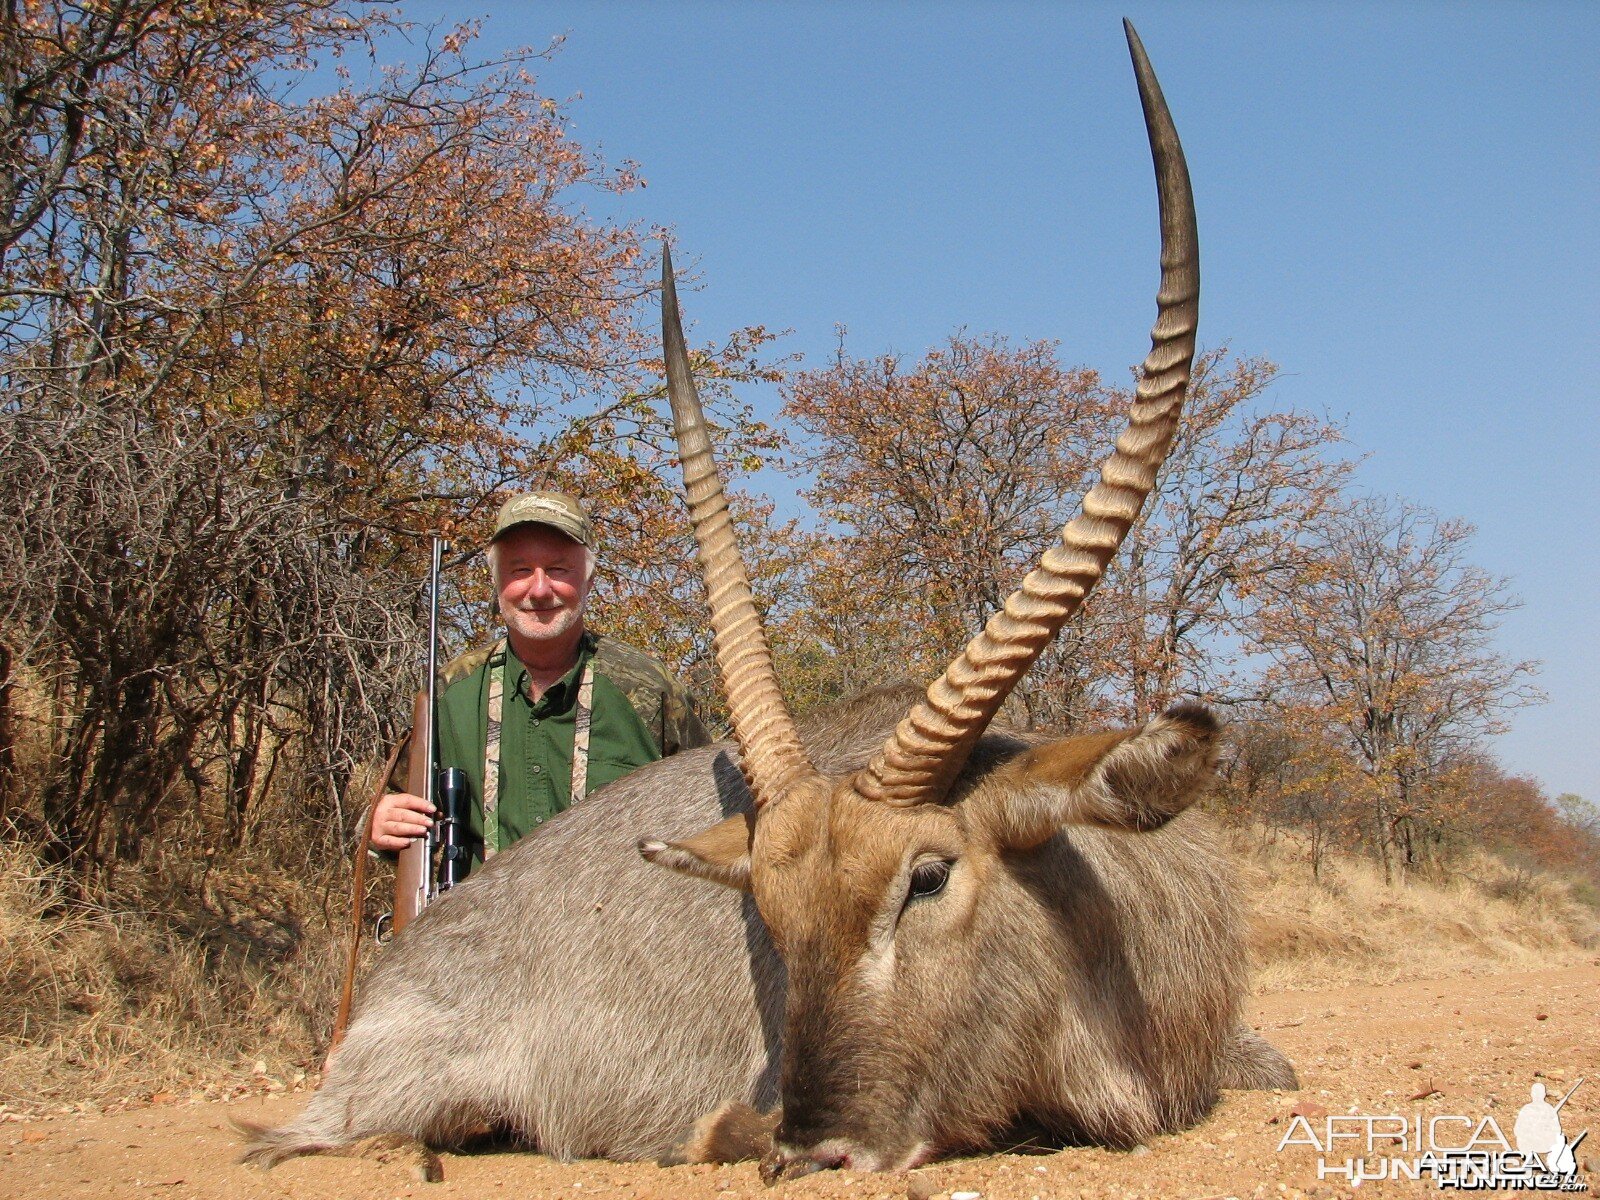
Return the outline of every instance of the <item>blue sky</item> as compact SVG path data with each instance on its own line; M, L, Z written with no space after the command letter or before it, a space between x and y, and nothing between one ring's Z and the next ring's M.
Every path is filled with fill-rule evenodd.
M1204 262L1201 339L1282 364L1275 400L1345 419L1362 487L1406 496L1477 524L1476 562L1511 579L1525 606L1502 627L1506 655L1542 659L1547 705L1521 712L1496 748L1507 767L1600 802L1600 574L1599 448L1600 254L1600 7L1590 3L1236 4L563 4L408 1L402 11L424 24L483 16L482 52L567 38L538 76L547 95L570 98L573 135L611 160L636 160L649 186L594 211L674 230L677 257L701 284L681 300L705 338L751 322L793 331L781 347L817 363L833 350L835 324L847 325L851 352L917 355L958 328L1062 341L1062 358L1122 377L1147 349L1156 271L1155 200L1120 16L1137 24L1174 112L1195 181Z

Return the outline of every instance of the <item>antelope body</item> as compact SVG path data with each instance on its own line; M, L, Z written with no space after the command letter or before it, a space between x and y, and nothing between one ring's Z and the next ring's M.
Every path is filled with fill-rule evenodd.
M380 957L326 1083L295 1122L257 1135L249 1156L265 1163L387 1132L449 1145L487 1124L505 1127L557 1157L656 1158L715 1129L719 1114L778 1108L762 1172L769 1181L823 1167L897 1168L1026 1136L1127 1146L1200 1120L1222 1087L1293 1087L1289 1064L1238 1021L1246 971L1231 872L1201 817L1184 811L1210 778L1220 733L1203 707L1182 704L1140 729L1044 742L990 726L1005 697L1093 585L1141 509L1174 433L1194 349L1199 270L1187 171L1153 73L1128 29L1156 165L1164 235L1160 312L1128 428L1060 543L933 686L871 693L802 725L785 708L737 548L684 347L669 257L662 282L669 387L737 748L725 743L651 765L572 808L427 909Z

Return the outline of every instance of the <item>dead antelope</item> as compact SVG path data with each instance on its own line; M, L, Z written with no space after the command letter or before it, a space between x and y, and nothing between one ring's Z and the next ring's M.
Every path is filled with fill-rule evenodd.
M656 763L573 808L427 909L375 964L344 1045L323 1087L296 1121L257 1135L248 1157L265 1163L386 1133L448 1145L486 1125L507 1128L551 1156L657 1157L686 1142L702 1154L748 1110L780 1110L762 1169L768 1181L822 1167L898 1168L1024 1136L1128 1146L1203 1118L1222 1087L1293 1087L1289 1063L1239 1022L1246 967L1231 869L1201 816L1183 812L1211 778L1219 726L1204 707L1183 704L1140 729L1045 741L990 727L1003 701L1095 583L1144 504L1175 431L1194 353L1198 294L1196 231L1186 165L1158 85L1131 26L1128 35L1158 177L1163 242L1159 314L1129 423L1078 516L985 628L927 691L871 692L807 724L789 716L746 579L684 347L669 257L663 273L664 334L672 406L738 752L726 744Z

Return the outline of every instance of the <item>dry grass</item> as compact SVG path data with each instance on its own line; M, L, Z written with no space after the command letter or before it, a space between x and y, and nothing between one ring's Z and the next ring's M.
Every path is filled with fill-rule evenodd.
M1600 913L1589 905L1582 882L1515 868L1486 852L1471 852L1446 869L1413 875L1395 886L1384 885L1380 869L1368 860L1344 855L1329 855L1315 879L1296 839L1280 836L1263 843L1258 830L1254 837L1238 839L1247 870L1246 891L1254 903L1250 937L1258 991L1278 991L1568 965L1591 960L1600 944Z
M341 950L322 929L308 939L285 897L305 894L284 879L265 884L255 872L211 870L188 885L95 903L72 900L61 878L15 842L0 840L0 1113L35 1113L145 1098L212 1096L248 1089L278 1090L306 1079L330 1024Z

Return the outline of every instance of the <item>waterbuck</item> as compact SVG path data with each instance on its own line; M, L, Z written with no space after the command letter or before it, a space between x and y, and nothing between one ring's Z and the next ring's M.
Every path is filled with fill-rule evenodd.
M737 748L725 743L651 765L569 810L429 907L379 958L327 1080L296 1121L256 1135L247 1157L266 1163L388 1132L448 1145L487 1125L510 1130L548 1155L659 1157L688 1140L702 1152L722 1113L774 1110L762 1173L769 1181L826 1166L893 1169L1023 1136L1127 1146L1200 1120L1223 1087L1294 1086L1288 1062L1239 1022L1246 969L1231 870L1200 815L1184 813L1211 775L1220 731L1206 708L1182 704L1140 729L1048 740L990 727L1004 699L1095 583L1141 509L1174 434L1194 352L1198 293L1196 234L1186 164L1156 81L1133 29L1127 30L1158 179L1163 244L1159 313L1128 426L1060 541L953 664L927 690L883 689L799 724L787 712L737 547L683 341L669 254L663 264L663 319L670 397Z

